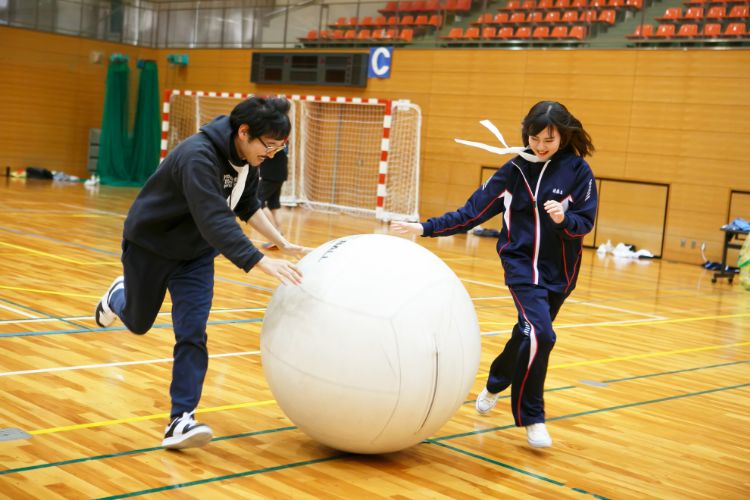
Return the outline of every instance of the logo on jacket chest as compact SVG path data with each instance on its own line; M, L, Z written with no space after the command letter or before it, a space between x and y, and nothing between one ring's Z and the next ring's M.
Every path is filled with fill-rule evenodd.
M552 191L555 194L562 196L563 194L563 190L559 188L553 188Z
M235 180L233 176L226 174L223 178L224 185L224 189L230 189L234 186Z

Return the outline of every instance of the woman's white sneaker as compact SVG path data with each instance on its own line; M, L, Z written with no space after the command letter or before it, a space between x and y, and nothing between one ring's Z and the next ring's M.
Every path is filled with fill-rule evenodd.
M534 448L544 448L551 447L552 441L544 423L538 423L527 426L526 425L527 437L529 445Z
M485 387L478 396L476 400L475 406L478 413L482 415L489 413L495 406L500 393L490 393Z

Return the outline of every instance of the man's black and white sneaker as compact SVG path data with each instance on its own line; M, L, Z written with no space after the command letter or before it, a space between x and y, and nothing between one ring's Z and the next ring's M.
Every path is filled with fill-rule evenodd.
M195 421L194 416L194 412L185 412L182 416L174 418L166 428L165 435L162 446L168 449L180 449L194 447L201 447L207 444L212 438L212 431L209 426Z
M117 315L110 309L109 301L113 293L117 290L124 288L124 277L119 275L113 282L107 291L97 305L95 311L95 320L98 326L105 328L108 327L117 319Z

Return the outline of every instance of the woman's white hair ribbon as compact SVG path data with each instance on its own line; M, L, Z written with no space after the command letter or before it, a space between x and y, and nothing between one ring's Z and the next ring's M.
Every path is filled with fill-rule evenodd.
M492 153L500 155L513 154L517 154L529 161L534 162L542 162L543 160L532 154L525 152L527 148L519 146L517 147L509 147L505 141L502 135L493 123L488 120L483 120L479 123L487 128L500 142L505 147L503 148L492 146L482 143L460 139L453 139L458 143L482 149Z

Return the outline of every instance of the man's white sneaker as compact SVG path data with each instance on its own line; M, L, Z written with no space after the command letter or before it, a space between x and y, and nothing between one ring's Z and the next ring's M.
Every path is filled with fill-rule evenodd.
M110 326L117 319L117 315L111 310L109 303L111 296L116 290L124 288L124 277L119 275L113 282L107 291L97 305L95 311L95 322L101 327L105 328Z
M196 422L194 418L194 412L184 412L182 416L174 418L166 428L162 446L168 449L181 449L193 447L201 447L207 444L211 440L213 435L210 427L205 424Z
M552 441L544 423L538 423L527 426L526 425L527 437L529 445L534 448L544 448L551 447Z
M475 404L476 410L479 414L483 415L489 413L495 406L500 393L490 393L485 387L478 396Z

